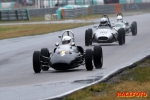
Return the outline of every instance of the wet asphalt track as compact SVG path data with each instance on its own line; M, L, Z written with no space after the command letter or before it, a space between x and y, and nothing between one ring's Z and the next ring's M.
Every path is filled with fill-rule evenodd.
M51 52L55 46L55 42L60 42L58 35L62 35L62 31L49 34L16 38L10 39L0 40L0 100L33 100L46 98L58 95L71 90L85 85L93 82L108 74L114 70L123 67L132 63L149 54L150 54L150 14L142 14L144 15L139 15L127 17L123 19L131 23L134 20L136 20L138 24L138 32L137 36L133 36L129 33L126 37L126 44L122 46L119 46L118 43L106 44L102 44L104 60L104 64L102 69L95 69L92 71L86 71L85 65L69 71L65 71L61 72L60 71L56 71L50 68L50 70L46 72L42 72L39 74L34 74L32 66L32 55L35 50L39 50L42 48L47 47ZM84 47L85 48L93 48L93 46L85 47L84 42L84 33L87 28L93 27L93 25L82 27L79 28L71 29L75 34L75 38L76 44ZM110 21L116 21L113 17ZM99 20L94 20L95 22L99 22Z

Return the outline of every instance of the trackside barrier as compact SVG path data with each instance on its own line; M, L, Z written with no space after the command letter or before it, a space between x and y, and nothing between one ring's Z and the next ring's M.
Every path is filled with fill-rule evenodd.
M30 19L29 14L27 9L23 10L25 9L22 9L18 10L1 10L0 13L0 21L5 21L18 20L29 20Z
M115 11L113 12L118 13L122 12L122 8L121 4L114 4L114 9Z
M92 13L95 14L111 14L115 13L114 6L114 4L109 4L107 5L95 5L91 6Z
M73 9L61 9L62 18L72 18L83 15L88 15L90 13L89 8L77 8Z

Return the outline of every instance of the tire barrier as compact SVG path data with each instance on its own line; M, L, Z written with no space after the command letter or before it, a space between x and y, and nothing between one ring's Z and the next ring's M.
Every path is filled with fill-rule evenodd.
M17 9L19 10L0 10L0 21L6 21L19 20L29 20L30 19L29 14L27 9L19 9L21 10Z

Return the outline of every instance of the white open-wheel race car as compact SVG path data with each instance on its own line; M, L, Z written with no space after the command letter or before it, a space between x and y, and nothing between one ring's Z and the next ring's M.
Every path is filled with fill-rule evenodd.
M125 44L125 32L124 28L120 28L119 30L115 30L111 25L110 21L107 15L103 15L100 21L100 24L97 26L95 26L93 27L97 29L93 32L94 31L90 28L85 31L85 45L88 46L93 44L91 43L109 43L118 42L120 46L121 45Z
M116 23L112 22L112 27L113 27L117 30L121 29L119 28L124 28L125 32L125 34L132 33L133 36L137 35L137 22L135 21L132 22L132 24L129 24L129 22L123 21L123 17L122 13L118 13L117 16L117 22Z
M74 39L74 35L72 31L67 30L61 35L63 36L57 36L61 39L62 45L59 45L59 44L57 41L55 45L56 46L52 52L48 52L50 51L46 48L43 48L39 51L34 51L33 56L33 69L35 73L39 73L42 71L40 70L47 71L48 71L50 67L56 70L66 70L78 67L82 65L85 65L87 70L92 70L94 65L97 69L102 67L103 63L103 54L101 46L99 45L94 46L93 51L92 49L88 49L84 50L81 46L75 46Z

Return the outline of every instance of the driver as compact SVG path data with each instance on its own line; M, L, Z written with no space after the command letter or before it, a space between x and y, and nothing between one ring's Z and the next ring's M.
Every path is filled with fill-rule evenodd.
M123 20L122 16L117 16L117 22L123 22Z
M69 36L64 36L62 39L62 44L69 44L71 41L71 37Z
M108 22L107 18L102 18L101 17L99 26L110 26Z

